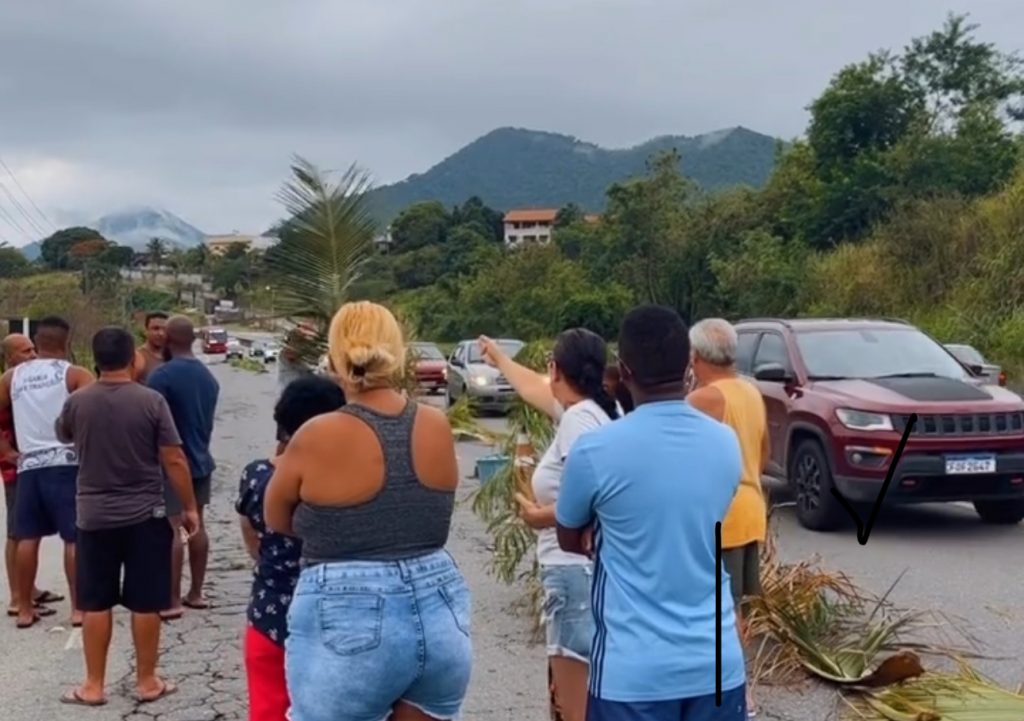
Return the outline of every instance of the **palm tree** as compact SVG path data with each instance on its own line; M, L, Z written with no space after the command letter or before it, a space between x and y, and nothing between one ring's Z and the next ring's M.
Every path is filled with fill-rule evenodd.
M160 267L166 254L166 245L164 241L158 237L154 237L147 243L146 251L149 263L152 267L153 281L155 283L159 267Z
M296 156L291 167L293 178L283 186L278 196L288 213L281 236L281 251L268 255L266 262L276 293L275 300L281 314L309 322L316 330L313 336L294 349L306 363L314 366L326 347L326 330L335 312L348 298L349 290L372 253L376 224L369 212L366 193L370 186L369 176L355 164L334 181L311 163Z

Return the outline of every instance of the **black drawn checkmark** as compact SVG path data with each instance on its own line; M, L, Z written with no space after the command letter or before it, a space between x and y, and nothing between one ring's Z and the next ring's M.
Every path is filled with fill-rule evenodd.
M893 479L897 466L909 437L916 423L918 417L916 413L911 413L907 422L900 441L890 463L886 477L866 523L862 521L854 506L834 487L830 489L832 493L855 522L857 529L857 538L860 545L865 546L880 512L885 497Z

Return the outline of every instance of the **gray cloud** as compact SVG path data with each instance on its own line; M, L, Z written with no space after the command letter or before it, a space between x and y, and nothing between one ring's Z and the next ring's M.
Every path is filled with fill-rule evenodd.
M179 0L171 4L130 0L0 0L0 153L38 203L55 214L91 217L124 205L147 203L166 207L209 231L262 229L280 214L272 195L286 174L290 154L298 152L329 168L359 161L384 183L418 172L495 126L515 125L568 133L609 146L628 145L665 132L691 134L739 124L788 138L800 134L806 122L806 106L839 67L881 47L897 47L941 24L946 10L930 0L868 0L858 3L744 0L386 0ZM1010 50L1024 22L1024 6L1015 0L971 0L969 9L985 37ZM1 221L0 234L18 239Z

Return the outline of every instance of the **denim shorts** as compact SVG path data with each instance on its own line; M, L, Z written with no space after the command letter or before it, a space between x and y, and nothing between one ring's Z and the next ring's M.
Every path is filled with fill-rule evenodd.
M589 663L590 654L595 628L591 607L591 592L592 566L588 564L550 565L541 567L541 581L544 593L542 612L546 630L547 656L562 656Z
M286 642L286 677L292 705L289 714L291 721L383 721L389 717L395 704L402 701L437 719L457 718L469 685L472 661L470 593L455 562L446 551L438 551L421 557L397 562L337 562L306 567L302 572L288 612L288 636Z

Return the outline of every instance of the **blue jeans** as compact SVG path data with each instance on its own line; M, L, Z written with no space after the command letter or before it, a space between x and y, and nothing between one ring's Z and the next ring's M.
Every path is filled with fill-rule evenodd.
M587 721L748 721L745 685L734 689L722 692L722 706L716 706L714 694L695 698L666 701L644 702L615 702L589 697L586 717Z
M546 632L547 655L565 657L588 663L595 629L595 625L591 607L591 594L592 566L588 564L571 565L550 565L541 567L540 576L544 594L542 611Z
M303 570L288 612L288 636L286 642L286 676L291 699L290 719L294 721L385 721L400 700L437 719L456 719L468 689L472 661L470 593L458 568L446 550L417 558L395 562L342 562L316 565Z

